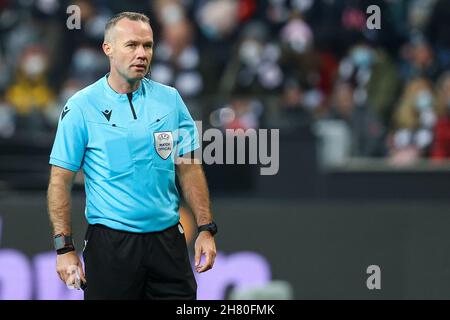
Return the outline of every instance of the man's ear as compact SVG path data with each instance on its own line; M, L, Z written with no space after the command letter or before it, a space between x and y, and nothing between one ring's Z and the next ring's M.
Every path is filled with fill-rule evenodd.
M107 42L104 42L102 46L103 50L105 54L106 55L111 58L112 54L112 48L111 43Z

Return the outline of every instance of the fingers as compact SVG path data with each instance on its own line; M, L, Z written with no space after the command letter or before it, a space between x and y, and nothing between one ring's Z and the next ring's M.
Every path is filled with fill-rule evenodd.
M63 280L64 284L66 281L65 276L63 272L57 272L58 275L62 282Z
M206 254L205 253L206 260L204 265L200 266L199 265L197 269L195 270L199 273L200 273L204 272L210 269L211 269L210 261L211 259L210 260L210 255Z
M199 274L200 273L210 270L213 266L215 261L216 254L215 250L212 250L212 249L207 252L206 251L205 256L206 260L204 265L200 265L196 266L196 270Z
M86 283L87 282L85 276L83 268L81 264L78 266L78 270L80 278L82 281L82 282Z
M66 268L62 267L63 268L57 268L57 273L60 279L65 283L66 283L67 274L66 272Z
M201 255L202 252L201 247L195 246L195 265L196 269L200 267L200 263Z
M79 269L79 265L69 265L66 270L67 277L66 278L66 285L67 285L69 289L80 289L80 280Z
M66 286L70 289L76 289L79 283L79 279L77 279L77 275L75 274L70 274L66 279L66 283L65 281Z
M211 253L211 267L210 267L211 269L214 265L216 256L216 252L214 251L212 255Z
M58 275L62 282L66 284L71 284L73 283L75 278L72 272L69 271L69 268L66 268L62 270L58 269L57 272Z
M74 289L80 289L81 283L86 283L86 279L81 261L80 260L76 253L69 253L57 256L57 266L56 270L58 275L62 282L66 284L69 288Z
M207 237L204 235L200 235L197 239L195 247L195 271L199 273L209 270L213 267L216 255L216 250L214 240L211 236ZM205 264L201 266L201 257L203 253L205 256Z

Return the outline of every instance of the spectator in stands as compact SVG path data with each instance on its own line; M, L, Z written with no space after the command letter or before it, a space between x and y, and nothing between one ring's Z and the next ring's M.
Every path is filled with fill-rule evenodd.
M94 48L90 46L79 46L75 51L72 57L72 61L70 67L70 77L74 78L84 87L94 82L103 75L108 72L108 61L103 54L98 48Z
M197 21L202 32L209 40L224 40L239 27L239 2L230 0L205 1L203 0L198 8L196 14Z
M248 130L246 129L257 129L260 127L260 123L264 108L262 104L258 99L245 94L236 93L231 98L223 107L212 112L210 116L212 126L220 127L222 130L231 129L235 130L238 129Z
M387 142L390 150L389 159L392 164L397 165L408 165L413 163L420 158L428 155L430 145L433 139L433 128L436 122L435 107L435 100L432 83L427 78L417 78L407 83L394 114L393 123L393 131L390 135Z
M274 42L270 41L270 36L267 27L259 21L254 21L246 25L242 31L241 37L236 51L229 61L226 72L223 76L221 80L220 90L230 94L234 91L245 91L251 94L259 94L268 93L281 88L284 76L281 68L279 62L281 52L278 44Z
M342 121L349 127L351 134L351 156L360 157L371 157L383 155L384 149L382 145L384 134L384 128L381 122L367 105L357 99L355 90L351 83L338 81L335 85L330 111L328 118Z
M0 30L0 48L5 54L4 59L9 65L16 66L20 61L21 57L26 49L32 44L39 43L45 46L45 43L42 38L43 36L42 27L34 20L30 14L25 14L24 10L31 10L31 4L26 5L24 4L9 2L10 7L3 11L0 20L1 29ZM19 8L22 4L25 8Z
M431 157L435 160L439 160L446 159L450 158L450 71L448 71L442 75L438 82L437 87L437 111L438 119L436 125L434 129L434 139L431 152Z
M242 1L225 0L210 1L206 0L195 1L192 23L194 21L199 31L198 35L199 37L198 45L201 55L202 69L205 82L205 91L216 95L221 75L226 72L226 68L233 54L233 49L238 40L240 29L243 25L243 21L241 20L239 8Z
M260 126L260 118L262 114L264 109L262 104L257 98L246 96L247 95L241 96L237 95L232 98L230 102L230 106L234 113L234 119L225 127L228 129L258 129Z
M48 55L44 48L37 46L30 46L25 49L19 63L15 77L15 81L6 89L6 99L7 103L13 106L16 114L17 126L19 130L37 131L46 130L47 124L43 113L55 100L55 94L48 84L47 72L48 70Z
M54 27L63 24L67 18L64 6L56 0L38 0L32 1L7 2L1 8L4 19L0 19L0 90L4 90L5 103L15 110L4 118L17 117L17 131L26 126L48 128L46 118L52 124L62 106L57 97L65 96L74 88L83 87L106 72L107 61L98 49L93 49L101 42L104 23L114 12L128 10L152 13L157 27L157 44L151 75L154 79L176 87L189 101L190 110L196 119L209 114L208 104L200 99L217 92L232 97L228 102L229 109L236 117L231 127L252 127L251 123L266 124L258 108L276 109L292 127L325 115L345 120L349 127L357 131L353 136L376 135L386 127L393 127L389 147L396 154L393 141L402 140L403 134L397 134L400 110L393 114L402 79L407 82L420 76L435 81L444 67L450 65L450 42L447 37L450 21L447 17L450 7L447 0L412 1L364 0L317 0L313 1L279 0L275 1L237 0L196 1L166 0L147 1L131 0L126 3L117 0L107 1L77 0L71 3L81 7L81 30ZM381 30L367 30L365 9L372 3L381 7ZM30 43L38 43L45 49L45 59L36 58L39 54L32 54L31 64L26 57ZM372 123L373 132L361 133L355 120L358 116ZM355 148L354 155L381 155L383 148ZM440 122L436 129L443 127L442 103L438 102ZM394 56L403 43L399 63L395 64ZM432 111L420 117L430 122ZM31 75L43 68L42 76ZM250 102L257 93L259 103ZM39 62L47 59L51 64ZM419 153L428 151L429 145ZM47 117L42 119L42 110Z
M317 87L321 80L319 75L320 61L320 56L314 51L313 40L313 34L311 29L307 23L305 22L300 14L292 14L286 25L281 28L279 36L281 51L280 64L283 71L282 77L292 77L297 79L304 84L306 89L312 89Z
M407 27L414 32L421 31L425 29L432 13L433 9L435 6L435 0L428 1L418 0L408 0L407 3L406 14L407 12Z
M159 82L176 87L184 97L189 98L197 97L203 90L203 79L199 69L200 65L200 58L198 50L194 44L194 31L191 23L180 13L178 17L166 18L168 19L162 27L162 39L155 49L154 62L151 72L152 79Z
M281 51L280 65L282 67L285 85L291 78L296 79L301 83L304 91L304 98L303 105L315 113L323 113L322 107L322 103L327 96L331 95L332 90L337 71L338 61L335 55L330 51L325 48L317 48L315 45L315 36L312 29L303 17L303 13L310 8L306 4L302 6L295 5L298 11L293 11L285 25L281 27L279 35Z
M282 123L280 125L287 128L298 128L310 126L314 120L313 117L313 110L320 102L320 96L313 103L309 103L308 99L311 100L311 99L296 79L290 78L285 82L281 99L281 106L280 110Z
M418 77L424 77L436 82L440 72L438 62L435 58L435 55L433 49L427 39L421 34L413 34L410 39L409 42L404 45L401 51L402 62L400 68L401 75L404 81L408 81Z
M400 85L399 76L395 64L383 48L373 46L368 40L363 39L350 48L347 56L342 59L339 68L339 77L345 81L350 81L356 83L356 94L360 104L364 104L371 108L373 113L384 123L387 124L392 115L392 107L395 102L396 96Z

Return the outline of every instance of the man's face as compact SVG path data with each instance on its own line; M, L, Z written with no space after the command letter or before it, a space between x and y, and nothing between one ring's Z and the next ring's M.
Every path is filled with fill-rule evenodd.
M153 33L150 25L142 21L133 21L125 18L117 22L111 31L111 43L104 43L104 51L110 58L111 64L111 68L116 70L118 74L128 81L139 80L143 78L148 73L153 53Z

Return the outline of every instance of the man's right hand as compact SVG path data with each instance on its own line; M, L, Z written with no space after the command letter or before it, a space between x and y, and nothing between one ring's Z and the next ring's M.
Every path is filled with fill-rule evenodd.
M82 282L86 283L86 281L82 265L80 260L75 250L64 254L57 255L56 270L61 280L66 284L66 280L70 275L70 266L74 265L78 267L78 271L80 278Z

